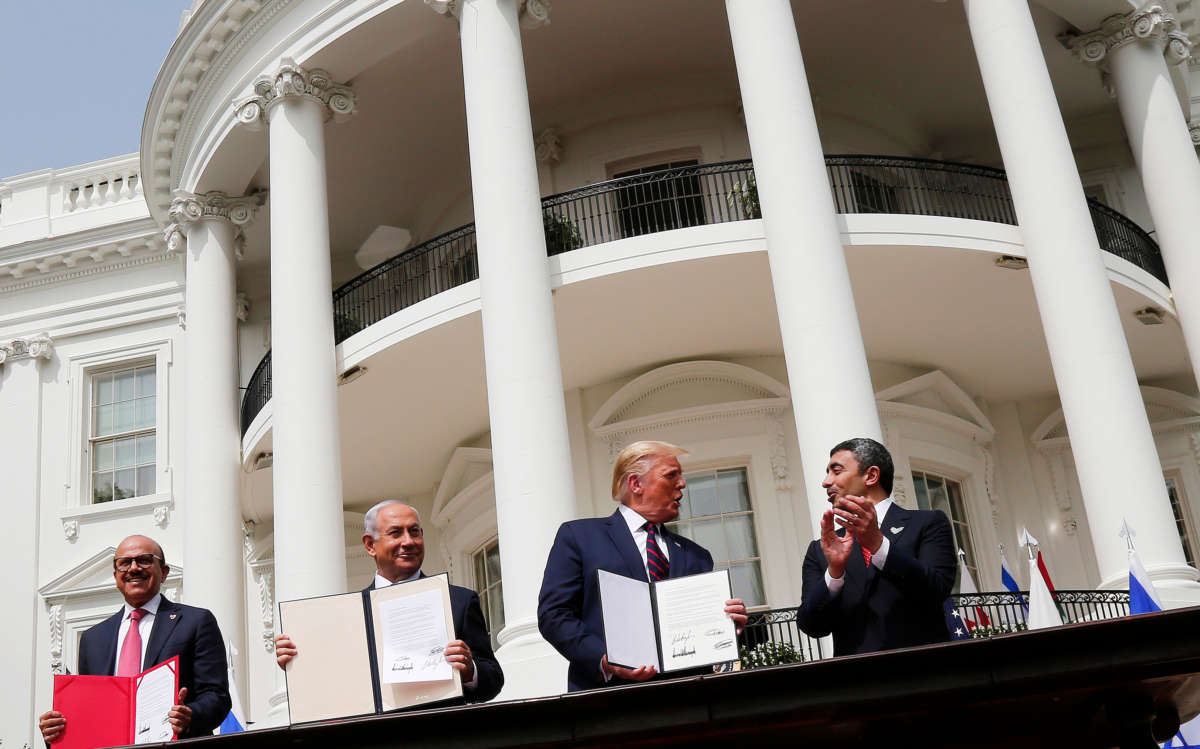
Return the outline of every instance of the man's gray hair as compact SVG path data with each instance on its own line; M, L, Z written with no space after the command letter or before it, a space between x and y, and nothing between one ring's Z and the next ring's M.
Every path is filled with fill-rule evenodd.
M410 508L417 517L418 524L421 522L419 512L416 508L409 504L398 500L391 499L379 502L370 508L364 516L364 533L376 539L379 537L378 518L379 511L385 507L394 504L400 504Z

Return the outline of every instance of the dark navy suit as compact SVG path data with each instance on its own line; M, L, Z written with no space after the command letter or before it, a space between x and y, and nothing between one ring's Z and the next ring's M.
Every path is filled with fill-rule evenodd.
M568 692L606 686L600 670L601 658L606 652L596 570L600 569L648 582L646 569L627 523L619 510L609 517L584 519L567 522L560 527L549 554L539 597L538 621L541 634L569 661ZM713 561L710 553L691 540L671 533L664 528L658 543L667 545L671 578L713 571ZM626 683L615 676L608 684Z
M215 616L206 609L174 603L162 596L155 615L142 666L144 670L179 655L179 686L187 689L186 705L193 711L190 726L180 737L210 735L230 711L231 702L227 680L227 663L224 643ZM78 670L81 675L112 675L115 671L117 642L120 626L125 613L123 608L118 613L85 631L81 637Z
M858 541L854 541L844 575L845 581L839 596L831 597L824 578L828 565L818 538L810 543L803 566L802 602L798 610L799 627L814 638L833 634L835 655L866 653L945 641L949 639L942 603L952 591L956 572L956 558L951 527L946 515L942 511L906 510L893 502L881 523L881 531L889 539L890 547L882 570L865 564Z
M490 637L482 613L479 597L475 591L461 586L449 585L455 638L464 641L470 650L478 678L475 689L468 691L464 689L464 698L435 703L439 707L491 700L498 694L504 683L503 672L492 650ZM419 709L429 709L431 704L422 704ZM373 584L364 589L368 591L375 589ZM420 577L427 577L422 572Z

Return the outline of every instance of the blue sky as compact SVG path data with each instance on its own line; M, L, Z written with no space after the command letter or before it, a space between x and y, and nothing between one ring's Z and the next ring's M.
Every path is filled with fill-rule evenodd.
M0 178L46 168L59 168L138 151L143 114L150 90L161 64L175 37L182 11L191 6L191 0L0 0L0 73L5 101L0 106Z

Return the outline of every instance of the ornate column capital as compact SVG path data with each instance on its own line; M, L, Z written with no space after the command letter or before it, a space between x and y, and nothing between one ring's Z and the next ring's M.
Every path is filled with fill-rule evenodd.
M283 58L280 66L276 71L259 77L254 84L254 95L235 102L233 106L236 121L254 130L261 129L267 122L268 113L272 106L287 97L303 97L319 103L335 121L344 121L356 112L356 95L351 87L333 82L328 71L319 68L307 69L299 66L290 58Z
M15 338L0 343L0 366L9 361L25 359L38 359L49 360L53 354L53 341L47 333L43 332L34 335Z
M550 21L551 0L519 0L518 15L520 26L526 29L531 29L549 25ZM455 18L456 22L460 18L462 3L466 0L424 0L437 13Z
M1083 34L1069 33L1061 36L1059 40L1083 62L1095 64L1103 62L1110 51L1131 43L1145 41L1162 45L1167 62L1173 65L1190 59L1192 43L1186 34L1180 30L1178 21L1158 0L1153 0L1139 9L1127 14L1117 14L1104 19L1099 29Z
M202 220L220 220L229 222L235 229L235 253L238 259L242 257L244 238L243 228L254 218L255 211L265 203L266 191L258 191L245 196L230 196L220 191L213 191L201 194L196 194L176 189L168 211L171 222L163 231L169 253L182 251L188 227Z
M1200 122L1196 121L1188 123L1190 137L1193 145L1200 146Z
M539 163L558 163L561 159L563 150L561 136L556 128L550 127L535 135L534 141L535 145L535 157Z

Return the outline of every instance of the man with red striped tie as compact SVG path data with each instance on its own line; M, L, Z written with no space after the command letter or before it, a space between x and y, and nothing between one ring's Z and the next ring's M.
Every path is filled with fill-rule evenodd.
M575 520L561 525L549 554L539 599L538 618L540 632L570 663L568 673L569 692L619 683L646 681L659 674L652 665L624 669L607 663L596 570L601 569L647 582L712 571L712 554L691 540L670 532L663 524L676 519L686 483L678 457L687 451L666 442L643 441L631 444L618 455L613 471L612 496L621 505L610 517ZM747 620L744 603L739 599L727 600L725 611L736 624L739 635Z

